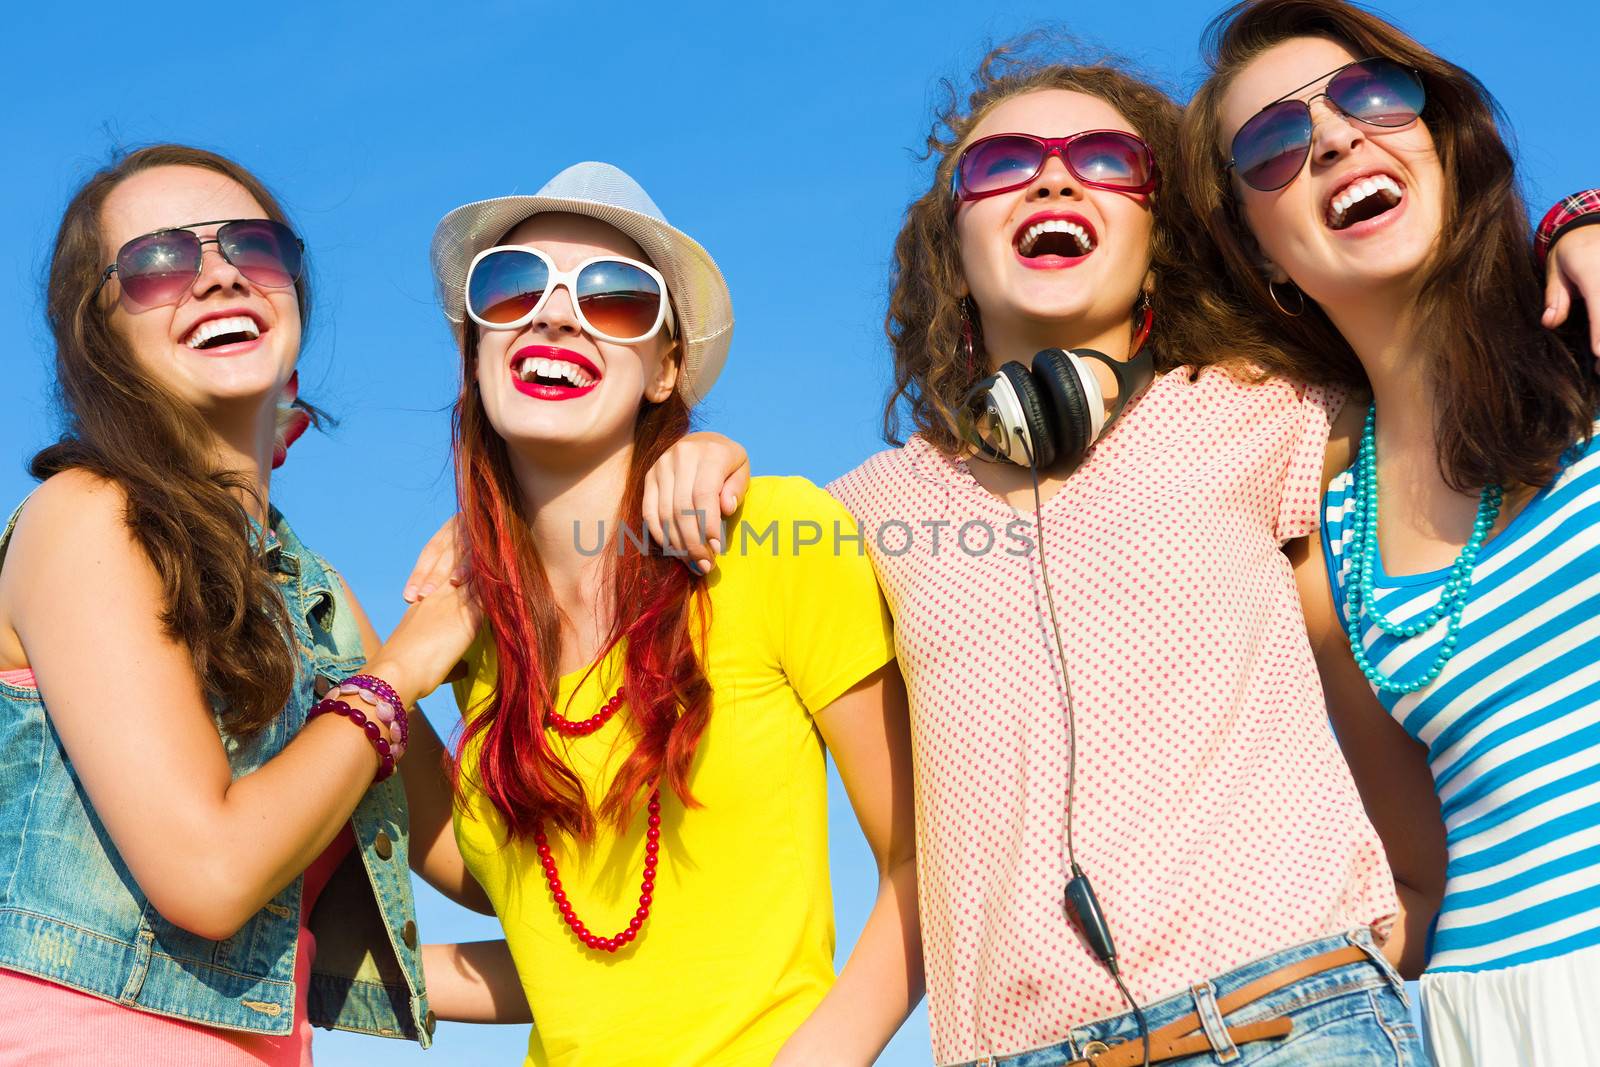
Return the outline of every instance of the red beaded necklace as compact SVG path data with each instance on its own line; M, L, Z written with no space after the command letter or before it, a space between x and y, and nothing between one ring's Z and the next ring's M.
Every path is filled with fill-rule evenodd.
M563 919L582 943L588 948L614 953L635 939L650 913L659 850L660 820L659 787L652 791L647 807L648 815L644 866L638 907L627 928L611 938L595 936L577 916L562 886L542 823L536 827L534 837L548 887Z
M660 792L658 787L652 790L647 806L647 824L645 856L638 907L627 928L612 937L602 937L592 933L576 914L563 888L542 823L535 826L534 839L549 891L563 919L581 943L590 949L615 953L624 945L633 941L648 918L653 900L654 881L658 863L660 828ZM566 736L584 736L597 730L616 713L623 699L623 691L619 690L593 717L579 721L569 720L552 711L545 724Z
M566 718L552 709L547 716L545 725L568 737L577 737L586 736L597 731L609 721L620 707L624 697L624 690L619 689L613 697L605 703L595 715L583 720L573 720Z

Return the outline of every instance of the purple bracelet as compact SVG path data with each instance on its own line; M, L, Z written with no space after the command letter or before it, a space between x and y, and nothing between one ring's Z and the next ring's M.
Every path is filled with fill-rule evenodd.
M343 701L329 696L316 703L307 714L307 723L322 714L335 713L347 717L361 729L380 756L381 764L374 778L374 783L382 781L394 773L395 767L395 756L391 746L378 724L370 719L359 709Z
M396 743L396 759L402 757L409 744L409 729L408 714L396 691L384 680L374 675L359 674L346 679L331 691L329 695L359 695L364 702L373 707L379 718L395 729Z

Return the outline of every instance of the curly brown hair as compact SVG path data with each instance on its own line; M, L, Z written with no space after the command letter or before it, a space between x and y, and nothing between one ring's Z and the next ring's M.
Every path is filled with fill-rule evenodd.
M1015 96L1041 90L1066 89L1098 97L1118 110L1150 146L1160 172L1171 172L1176 165L1181 108L1168 93L1126 61L1105 53L1092 53L1057 31L1037 30L991 49L978 66L964 103L952 81L941 82L945 99L927 136L924 158L937 159L930 188L909 205L896 241L885 327L893 354L894 384L884 408L884 437L899 445L902 402L916 432L947 454L961 447L956 415L961 399L976 380L988 373L981 359L969 362L963 352L962 266L954 224L953 171L971 132L996 106ZM1240 304L1214 296L1207 273L1217 265L1192 255L1190 237L1199 225L1180 196L1165 186L1153 196L1154 224L1149 255L1155 328L1149 340L1161 371L1184 365L1228 364L1243 369L1258 360L1263 342L1240 318ZM981 350L981 324L969 307L975 348Z
M1421 117L1434 139L1444 176L1444 220L1439 241L1426 265L1414 321L1426 324L1418 339L1436 391L1434 421L1440 472L1448 485L1472 492L1485 485L1543 485L1560 469L1561 454L1575 441L1588 439L1600 400L1600 386L1582 354L1577 318L1559 335L1541 327L1543 281L1531 248L1526 208L1517 188L1513 155L1501 132L1500 111L1486 88L1467 71L1441 58L1378 16L1340 0L1246 0L1222 12L1207 29L1204 52L1211 74L1195 95L1184 118L1180 169L1174 172L1226 268L1215 280L1255 311L1254 322L1271 345L1262 363L1268 370L1300 379L1368 388L1365 372L1350 345L1318 306L1308 299L1302 314L1287 318L1272 302L1257 243L1239 211L1222 147L1221 105L1229 86L1241 71L1267 50L1291 38L1314 36L1338 40L1356 56L1390 58L1418 72L1428 95Z
M39 480L69 469L82 469L116 484L126 496L126 524L151 561L163 584L162 620L169 635L188 649L195 671L228 733L244 736L270 724L285 707L297 672L289 618L281 595L251 543L251 525L241 501L252 489L239 475L217 469L212 459L214 437L200 415L144 371L111 323L106 292L94 298L105 260L101 237L101 209L113 189L135 173L167 166L197 167L221 174L246 190L270 218L288 225L287 215L265 186L241 165L214 153L185 145L159 144L127 153L90 177L70 200L59 227L50 266L45 308L55 343L57 400L67 425L61 439L34 455L29 470ZM295 287L302 323L309 319L310 285L304 273Z

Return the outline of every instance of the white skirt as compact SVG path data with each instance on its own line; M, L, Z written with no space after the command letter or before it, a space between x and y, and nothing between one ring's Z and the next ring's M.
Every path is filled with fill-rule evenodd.
M1490 971L1426 973L1419 979L1427 1047L1438 1067L1480 1067L1503 1064L1524 1067L1577 1067L1600 1064L1600 946L1551 959Z

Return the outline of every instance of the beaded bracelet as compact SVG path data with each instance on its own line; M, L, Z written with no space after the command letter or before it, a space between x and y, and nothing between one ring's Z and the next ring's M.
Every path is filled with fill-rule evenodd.
M332 690L329 695L359 695L364 702L373 707L378 717L395 730L396 759L400 758L407 749L409 741L409 727L408 714L396 691L384 680L374 675L359 674L346 679Z
M328 713L336 713L347 717L361 729L380 756L381 764L373 782L381 782L395 771L395 755L377 722L371 720L359 709L343 701L329 696L312 706L307 716L308 723L317 716Z

